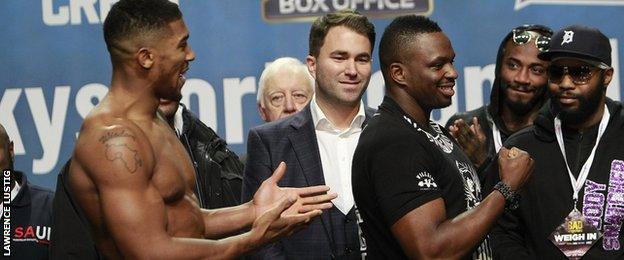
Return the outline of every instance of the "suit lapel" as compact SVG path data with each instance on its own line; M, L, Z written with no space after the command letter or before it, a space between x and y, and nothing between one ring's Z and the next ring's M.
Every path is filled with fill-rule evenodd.
M288 136L305 179L308 186L325 185L324 177L317 140L316 136L309 103L300 113L293 115L294 119L290 125L296 130ZM334 249L334 239L330 222L331 214L321 214L321 222L324 229L324 232L327 237L330 248Z
M294 115L290 125L294 130L288 137L292 146L300 166L306 182L308 186L325 185L324 177L314 125L312 118L310 104L308 104L302 111ZM321 214L321 221L331 249L335 251L335 243L332 231L331 219L331 214ZM363 127L376 111L365 106L365 112L366 118L363 124Z
M325 184L317 140L310 111L310 106L308 105L302 112L296 115L298 118L292 121L291 126L296 130L288 136L293 148L307 184L310 186L321 185Z
M308 104L301 112L296 114L290 124L294 130L288 137L292 146L308 186L325 185L324 177L314 125L312 118L310 104ZM363 122L363 126L365 125L375 112L375 110L371 108L365 107L365 121Z

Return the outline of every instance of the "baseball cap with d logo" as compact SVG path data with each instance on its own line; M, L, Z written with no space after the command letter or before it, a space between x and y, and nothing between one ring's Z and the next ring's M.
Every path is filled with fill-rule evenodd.
M578 58L583 60L592 61L605 66L600 67L611 67L611 47L608 38L601 32L598 29L580 25L573 25L564 28L558 31L552 36L548 50L539 54L538 58L549 61L557 58L564 57Z

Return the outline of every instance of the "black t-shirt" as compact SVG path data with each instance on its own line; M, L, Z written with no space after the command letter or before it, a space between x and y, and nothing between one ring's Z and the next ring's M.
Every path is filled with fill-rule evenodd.
M17 195L9 205L2 205L10 207L10 226L12 239L10 245L11 256L7 259L26 259L31 260L48 259L48 251L50 243L50 238L52 230L52 203L54 195L52 191L29 183L25 175L19 171L15 171L11 174L15 174L20 181L21 186Z
M452 218L476 206L481 200L481 188L476 172L470 161L460 148L439 125L431 122L431 130L425 130L417 125L391 98L386 96L378 112L371 120L361 134L355 153L352 166L352 178L355 201L363 220L361 227L364 233L368 255L373 259L385 258L390 259L402 259L407 258L389 228L404 215L424 204L438 198L443 198L446 208L447 218ZM474 250L474 259L491 259L491 252L486 239L483 244ZM464 258L471 259L471 254Z

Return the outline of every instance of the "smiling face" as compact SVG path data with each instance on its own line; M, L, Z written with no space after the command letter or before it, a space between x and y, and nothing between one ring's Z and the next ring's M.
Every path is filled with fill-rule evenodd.
M154 68L159 80L157 93L159 98L172 101L179 102L182 96L181 89L185 82L185 77L184 75L189 68L189 62L195 59L195 54L188 43L189 32L182 19L168 23L168 32L164 33L156 42L153 47L154 53Z
M544 93L546 92L548 62L539 59L537 56L539 52L533 41L520 45L515 45L511 39L506 43L500 74L503 84L504 93L503 100L505 105L514 113L519 115L523 115L530 111L534 106L541 104L545 97Z
M316 80L316 90L317 100L322 103L347 106L355 106L359 105L360 99L368 84L371 74L371 52L372 46L367 36L358 33L344 26L337 26L330 29L325 37L324 42L320 49L318 57L308 56L306 61L310 72Z
M405 79L407 85L406 89L423 110L430 110L450 106L452 97L455 92L453 88L458 75L453 65L455 54L450 41L443 32L436 32L434 33L423 33L416 36L409 42L410 46L409 52L403 56L406 74Z
M563 58L552 61L551 70L557 70L565 67L568 71L583 67L590 73L581 82L573 80L571 76L566 72L560 80L555 80L551 79L549 82L549 89L552 95L553 103L559 110L561 120L569 124L578 124L593 116L597 112L599 107L604 105L606 92L606 87L609 83L612 77L613 69L601 70L581 60L569 58Z

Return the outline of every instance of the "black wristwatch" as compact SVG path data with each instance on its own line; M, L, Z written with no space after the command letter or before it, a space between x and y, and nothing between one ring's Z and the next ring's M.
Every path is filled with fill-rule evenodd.
M496 190L497 190L504 196L505 200L505 209L508 210L515 210L519 207L519 203L520 195L513 191L508 185L501 181L494 186L495 191Z

